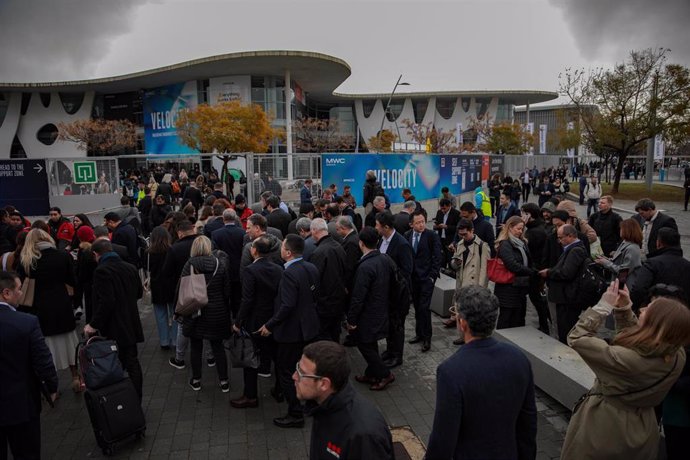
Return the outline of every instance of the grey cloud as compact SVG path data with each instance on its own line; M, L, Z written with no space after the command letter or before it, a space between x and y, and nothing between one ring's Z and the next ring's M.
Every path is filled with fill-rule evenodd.
M106 55L113 40L129 31L137 6L146 2L133 0L54 0L49 2L37 0L0 0L0 82L23 82L44 80L48 75L51 81L77 79L93 70L100 59Z
M621 62L626 58L631 50L662 47L671 49L670 61L690 66L690 29L687 24L690 14L690 0L628 0L624 1L608 0L550 0L551 4L560 8L581 53L588 59L607 59Z

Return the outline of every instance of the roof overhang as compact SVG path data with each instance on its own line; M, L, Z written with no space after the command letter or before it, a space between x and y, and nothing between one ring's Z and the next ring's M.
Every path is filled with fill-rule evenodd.
M558 93L549 91L523 90L478 90L474 91L466 90L464 91L448 91L426 92L402 92L393 94L393 99L428 99L432 97L441 98L467 98L471 97L478 98L492 98L497 97L503 99L506 103L516 105L522 105L548 101L558 98ZM334 96L341 99L388 99L391 93L352 94L334 93Z

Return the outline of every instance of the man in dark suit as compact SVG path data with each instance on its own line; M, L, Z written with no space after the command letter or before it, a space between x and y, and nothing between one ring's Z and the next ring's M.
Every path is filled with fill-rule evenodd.
M636 205L635 209L638 214L632 217L640 224L643 234L642 254L648 256L654 254L657 249L656 241L659 229L664 228L669 228L678 231L678 227L674 218L656 210L655 204L651 199L643 198Z
M340 216L336 222L336 229L342 240L341 244L345 252L345 285L349 295L353 291L354 275L358 263L362 256L362 252L359 246L359 240L357 231L355 229L353 221L348 216ZM349 306L349 298L347 304Z
M460 212L456 209L452 207L450 199L442 198L439 202L439 209L436 215L433 228L438 234L442 248L442 267L446 268L450 262L453 254L449 249L449 245L453 242L456 235L457 225L460 219Z
M110 233L107 227L99 225L94 227L94 232L95 240L103 240L110 241ZM122 260L128 260L129 255L128 251L126 247L119 244L115 244L111 242L114 253L115 251Z
M359 245L364 255L359 262L355 276L354 288L347 316L347 329L354 336L359 350L367 364L364 374L355 377L356 381L370 385L370 389L376 391L382 390L395 380L395 376L383 362L378 350L378 340L385 337L388 332L389 293L392 274L387 256L381 254L376 248L378 235L374 229L367 227L359 234Z
M499 300L484 287L474 285L460 288L459 295L463 300L458 307L457 324L466 344L437 368L437 399L435 416L426 454L428 459L493 458L535 459L536 454L537 417L533 379L530 363L522 352L513 345L500 342L491 337L498 317Z
M426 228L426 218L423 212L417 211L413 214L412 223L412 228L405 236L412 247L414 255L414 269L412 273L412 282L411 286L412 298L415 310L416 334L408 343L412 344L422 342L422 352L429 351L432 333L430 304L435 282L440 273L442 256L441 247L441 241L436 233Z
M404 203L402 211L394 215L394 227L397 232L403 235L410 230L410 226L412 214L415 212L416 206L415 202L410 200Z
M245 232L239 223L239 220L235 210L227 209L223 211L222 219L224 227L214 231L211 236L214 246L227 254L231 293L230 298L233 315L236 315L240 306L242 287L240 283L240 263L244 246L244 240Z
M314 265L301 259L305 241L297 235L288 234L283 241L281 247L281 258L287 262L281 279L273 316L258 331L265 338L273 333L277 348L276 359L277 377L288 403L288 412L286 416L274 418L274 424L282 428L296 427L300 428L304 426L303 409L296 395L294 383L292 379L296 364L300 359L304 346L318 336L320 329L316 301L318 293L319 273Z
M267 236L260 236L251 243L251 252L254 262L245 268L243 275L241 306L233 324L233 331L238 332L243 329L251 333L255 332L273 316L275 300L283 270L282 266L273 262L270 257L273 241ZM260 373L264 376L270 376L270 365L275 353L275 343L272 337L263 337L252 333L252 340L259 356L259 368L244 368L244 390L242 396L229 402L233 408L246 408L258 406L258 399L257 378Z
M268 211L268 215L266 217L268 227L274 227L280 230L284 238L289 233L288 228L292 219L289 213L286 212L280 208L280 199L277 195L272 195L266 199L266 210Z
M346 273L345 262L346 254L340 243L333 238L329 233L328 227L324 219L318 218L311 221L311 235L315 242L316 247L309 260L317 269L319 273L319 291L317 297L317 306L321 331L318 337L322 340L331 340L338 343L341 331L341 323L346 307L345 303L346 295L345 277Z
M384 212L376 215L376 229L381 238L378 244L379 252L389 255L398 267L410 287L414 263L412 248L404 236L394 230L394 218L390 213ZM402 364L402 360L404 345L404 323L409 310L409 304L403 305L389 316L389 332L387 338L387 349L382 355L385 364L391 368Z
M92 293L94 293L93 312L90 322L84 326L84 332L86 336L94 335L99 331L101 335L113 340L117 343L118 355L123 367L128 373L134 385L141 401L143 382L143 375L137 353L137 343L145 342L137 304L137 300L141 298L143 294L142 285L137 268L130 264L121 260L107 241L99 240L92 245L92 250L99 265L94 272Z
M501 193L499 201L499 206L495 214L496 218L495 226L496 232L496 238L500 233L503 226L508 219L513 216L519 216L521 215L520 211L514 204L509 195Z
M54 402L57 397L58 379L51 355L41 331L38 319L35 315L17 312L16 308L22 293L20 279L16 274L2 271L0 275L0 388L0 458L6 459L8 445L14 459L40 459L41 436L40 431L41 391L45 392L47 398Z
M126 261L137 267L139 266L138 243L138 239L136 231L134 227L122 221L120 215L115 212L109 212L104 216L105 224L112 232L111 240L114 244L118 244L126 247L128 254Z
M312 180L307 178L304 182L303 186L300 190L300 204L312 204L312 192L311 194Z
M212 206L213 212L213 216L208 219L206 224L203 228L203 234L211 239L212 234L217 230L223 228L224 224L223 215L225 208L222 203L216 203Z

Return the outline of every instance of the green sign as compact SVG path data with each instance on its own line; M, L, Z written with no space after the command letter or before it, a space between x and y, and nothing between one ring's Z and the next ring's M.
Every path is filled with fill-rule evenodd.
M92 184L97 182L96 161L84 161L80 162L73 162L74 176L74 184Z

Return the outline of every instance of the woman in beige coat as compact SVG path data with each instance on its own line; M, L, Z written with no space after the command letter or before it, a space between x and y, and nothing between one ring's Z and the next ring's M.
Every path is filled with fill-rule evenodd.
M683 346L690 342L690 310L682 304L669 298L657 298L640 311L639 322L631 310L631 303L627 288L619 289L619 281L614 281L597 305L585 311L569 335L568 342L594 371L596 378L593 388L584 396L571 418L562 450L561 459L605 459L646 460L656 458L658 453L659 429L653 407L660 404L682 371L686 358ZM611 346L596 336L596 332L610 311L614 312L617 334Z

